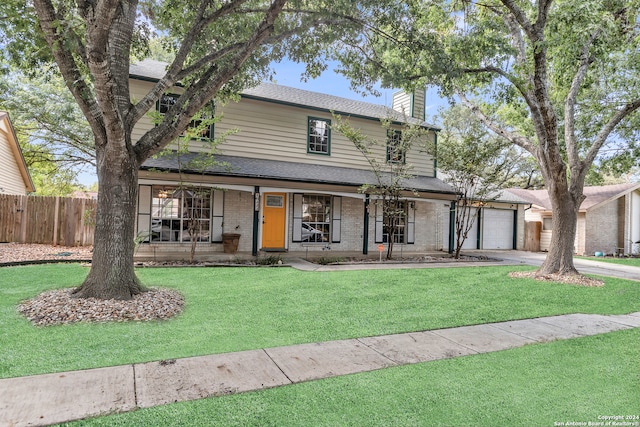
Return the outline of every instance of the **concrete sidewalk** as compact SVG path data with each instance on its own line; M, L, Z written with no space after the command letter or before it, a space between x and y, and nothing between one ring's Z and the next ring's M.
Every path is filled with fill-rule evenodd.
M370 371L389 367L496 351L555 340L600 334L618 330L640 327L640 312L610 316L586 314L575 314L401 334L272 348L70 372L4 379L0 380L0 426L34 426L51 424L177 402L269 388L341 375Z

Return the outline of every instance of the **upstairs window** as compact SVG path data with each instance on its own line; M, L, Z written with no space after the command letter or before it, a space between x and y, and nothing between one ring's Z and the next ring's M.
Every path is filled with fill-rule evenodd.
M386 159L387 163L405 163L405 155L404 148L402 144L402 132L399 130L395 130L389 129L387 132L387 142Z
M202 122L206 119L211 119L213 115L212 107L204 109L210 111L203 111L196 114L188 126L186 133L190 135L192 139L213 139L213 124L207 124ZM163 115L167 113L172 106L176 103L180 95L171 93L167 93L162 95L157 104L157 109L159 113ZM184 132L181 136L185 136Z
M330 129L331 121L327 119L324 119L309 117L308 122L308 153L330 155L330 138L331 134Z

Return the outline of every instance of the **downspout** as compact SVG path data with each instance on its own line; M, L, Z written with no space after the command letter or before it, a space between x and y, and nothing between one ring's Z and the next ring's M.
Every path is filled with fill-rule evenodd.
M478 214L476 219L477 223L477 228L476 245L476 249L481 249L481 240L482 226L483 210L484 208L479 207L478 210Z
M260 187L255 185L254 190L254 204L253 227L252 250L252 256L258 256L258 244L259 222L260 200Z
M518 221L518 209L514 209L513 229L513 237L512 248L513 250L517 250L517 241ZM518 206L517 204L516 207Z
M449 244L448 253L451 254L454 252L455 238L455 229L456 213L456 209L457 201L451 201L450 207L449 218Z
M368 193L365 196L364 204L363 231L363 255L368 255L368 244L369 222L369 215L370 197Z

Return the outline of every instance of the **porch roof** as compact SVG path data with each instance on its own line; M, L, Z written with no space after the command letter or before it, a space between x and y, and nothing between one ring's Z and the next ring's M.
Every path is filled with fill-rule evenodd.
M375 174L370 170L339 167L242 157L219 155L215 156L216 165L207 166L202 169L188 166L197 158L198 153L179 154L175 153L157 158L151 158L143 163L141 170L157 169L162 171L191 173L218 176L237 177L278 180L292 182L301 182L359 187L365 184L377 184ZM422 192L456 195L453 188L439 179L426 176L414 176L405 182L405 187Z

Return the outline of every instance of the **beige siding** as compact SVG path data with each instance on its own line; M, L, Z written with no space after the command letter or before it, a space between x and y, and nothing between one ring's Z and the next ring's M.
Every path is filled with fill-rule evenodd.
M393 94L392 109L402 112L408 116L411 116L412 112L411 109L412 103L411 94L400 91L402 92L397 92Z
M420 120L425 120L425 106L426 90L416 90L413 96L413 107L412 116Z
M15 154L11 147L12 142L9 129L5 120L0 120L0 169L3 173L0 173L0 193L9 194L23 195L27 193L27 189L19 168Z
M246 157L288 161L303 163L364 169L370 168L365 158L355 147L352 142L336 131L331 132L330 156L307 153L308 118L313 117L332 120L331 114L317 111L255 100L242 99L239 103L230 103L222 109L224 115L220 123L216 124L215 133L218 135L229 130L238 129L238 133L228 136L218 148L221 154ZM383 160L386 155L386 131L377 120L351 118L352 125L371 137L381 142L376 151L378 157ZM414 168L413 174L424 175L433 175L433 159L415 148L407 156L407 160Z
M586 228L587 224L586 217L584 213L578 213L576 233L574 245L574 250L575 254L582 255L586 254L585 240L586 234Z
M133 104L142 99L151 89L153 87L153 83L137 80L130 80L130 92ZM132 140L135 141L139 140L143 134L154 126L150 118L145 114L135 126L132 135Z
M552 232L551 230L542 230L540 234L540 250L543 251L548 251L550 247Z
M397 111L403 112L405 114L410 117L416 118L423 121L425 120L425 110L426 90L423 89L417 90L412 94L404 92L397 92L393 94L392 108Z
M243 98L240 102L230 102L217 110L223 115L221 121L215 125L214 130L216 138L229 130L238 130L238 132L228 136L218 147L218 153L226 155L314 164L364 169L371 169L364 157L350 141L336 131L332 131L331 138L330 155L313 154L307 153L308 118L313 117L332 120L331 114L307 108L290 106L276 103ZM376 153L383 160L386 155L386 132L378 120L371 120L352 118L351 122L354 127L361 129L364 133L381 142ZM407 156L407 163L413 165L412 174L434 176L434 159L416 147ZM133 99L141 99L151 87L151 83L132 80L131 91ZM135 127L132 137L136 141L153 125L148 117L143 117ZM193 150L208 148L195 142L191 145ZM433 139L434 134L430 133L429 138Z

